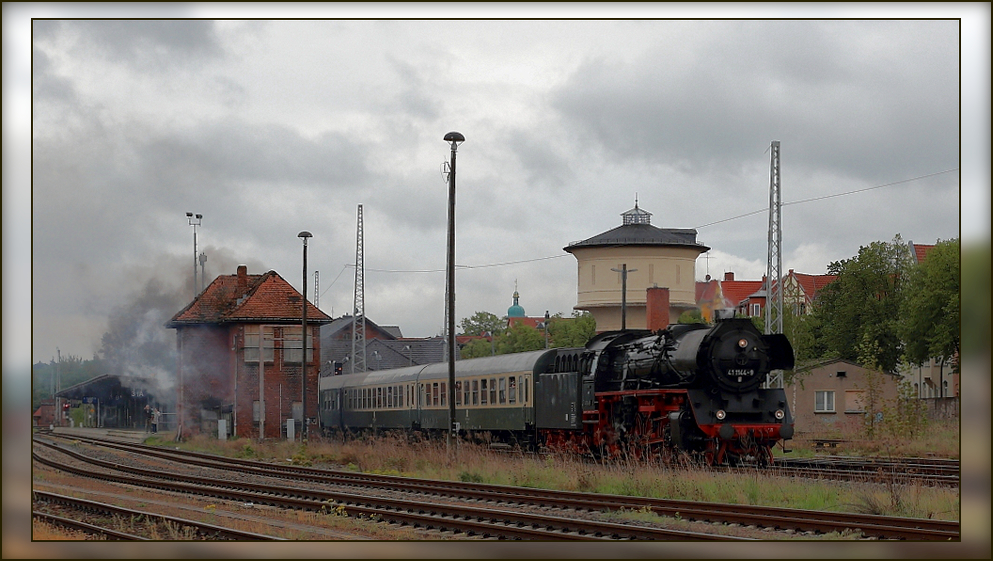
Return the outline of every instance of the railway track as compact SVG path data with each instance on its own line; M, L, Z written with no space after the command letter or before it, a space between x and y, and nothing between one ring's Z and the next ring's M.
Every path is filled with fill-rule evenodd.
M310 488L268 484L257 484L131 467L95 459L59 446L41 443L78 461L94 465L99 469L83 468L33 454L34 461L46 466L85 477L129 485L250 503L326 513L345 512L349 515L373 520L500 539L539 540L634 540L733 541L745 539L719 535L563 517L521 511L419 500L408 500L379 496L324 491ZM123 471L134 475L116 474L111 471Z
M954 460L880 458L852 458L833 457L827 458L789 459L778 461L772 469L775 473L785 476L844 481L865 481L877 483L904 485L914 484L918 485L948 487L958 487L960 483L959 462Z
M184 536L202 540L265 541L278 541L282 538L244 531L187 519L161 515L43 491L33 491L32 500L36 509L32 513L33 518L55 525L118 541L136 541L159 539L163 536ZM107 520L103 526L75 519L73 515ZM124 532L107 526L123 524L136 527L136 533Z
M95 443L125 451L137 451L143 455L206 467L245 472L261 476L288 478L319 485L344 485L359 489L372 487L451 500L471 500L488 504L523 505L542 508L558 508L590 511L619 510L648 510L662 516L716 523L728 523L820 533L848 530L856 530L869 537L885 539L934 540L959 540L959 523L909 518L886 517L851 513L831 513L771 507L756 507L674 500L556 491L527 488L440 481L327 470L288 465L276 465L197 453L168 451L157 447L134 445L91 439Z

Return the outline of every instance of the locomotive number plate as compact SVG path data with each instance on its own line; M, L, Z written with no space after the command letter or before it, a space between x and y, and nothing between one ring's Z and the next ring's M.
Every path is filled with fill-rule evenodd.
M741 377L750 376L754 376L755 372L753 369L729 369L727 373L728 376L736 376Z

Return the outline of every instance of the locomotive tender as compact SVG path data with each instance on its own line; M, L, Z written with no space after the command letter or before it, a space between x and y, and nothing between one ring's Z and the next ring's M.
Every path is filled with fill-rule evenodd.
M583 348L561 348L456 361L456 421L461 435L535 449L544 448L605 457L658 457L669 460L684 452L711 465L742 462L772 464L772 446L793 436L793 423L784 390L761 388L771 370L793 368L793 349L783 334L762 335L748 319L723 319L712 325L672 325L661 331L633 330L605 332L593 337ZM440 433L448 430L448 364L441 363L320 378L320 421L324 432L408 430Z

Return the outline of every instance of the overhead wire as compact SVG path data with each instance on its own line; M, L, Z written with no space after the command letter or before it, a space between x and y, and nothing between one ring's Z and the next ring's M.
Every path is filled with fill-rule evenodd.
M845 192L782 203L782 206L789 206L855 194L932 177L960 170L958 168L949 169L912 178ZM478 265L455 265L457 270L488 268L536 262L564 257L569 254L558 255L522 260L498 263ZM698 226L694 229L699 229L767 212L768 207ZM386 269L373 269L367 268L366 271L384 273L430 273L445 272L445 269L406 270ZM354 264L346 264L345 268L354 267Z

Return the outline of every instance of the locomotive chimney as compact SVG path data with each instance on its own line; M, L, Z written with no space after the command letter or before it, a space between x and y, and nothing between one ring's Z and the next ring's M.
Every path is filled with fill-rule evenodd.
M239 289L243 289L247 288L247 265L239 265L237 268L237 285Z
M669 325L670 321L669 306L670 308L670 297L669 288L656 286L647 288L647 294L646 303L647 329L653 332L664 329Z

